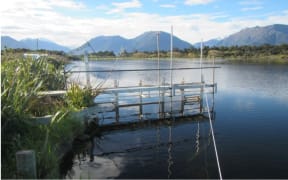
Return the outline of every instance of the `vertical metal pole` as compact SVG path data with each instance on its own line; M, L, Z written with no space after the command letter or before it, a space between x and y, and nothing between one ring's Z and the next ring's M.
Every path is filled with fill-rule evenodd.
M160 32L157 32L157 52L158 66L158 86L160 86L160 53L159 50L160 52L159 47L159 38Z
M158 66L158 96L159 100L158 109L158 116L160 117L158 117L160 120L161 114L160 115L161 110L160 103L161 105L160 94L160 60L159 45L159 38L160 32L157 32L157 50Z
M173 26L171 26L171 32L170 47L170 85L172 90L173 77L172 75L173 73L173 69L172 71L173 65ZM171 95L172 97L172 93L171 91Z
M201 78L200 76L201 81L201 85L200 96L201 100L200 98L200 113L203 113L203 99L204 101L203 97L204 88L203 90L204 83L203 80L204 82L203 77L202 67L203 51L203 41L201 38L201 42L200 55L200 74Z
M202 70L202 66L203 52L203 41L201 38L201 42L200 55L200 73L201 77L199 78L201 78L201 82L203 82L203 77Z
M170 89L171 87L170 96L170 117L172 117L172 105L173 107L172 103L173 93L172 95L173 87L173 69L172 71L173 65L173 26L171 26L171 38L170 43L171 41L170 47L171 51L170 56Z
M118 94L119 93L115 92L115 103L114 101L115 111L116 123L119 123L119 99ZM118 88L118 81L116 80L114 80L114 87L117 88Z
M213 92L214 94L214 90L215 78L215 59L213 55Z

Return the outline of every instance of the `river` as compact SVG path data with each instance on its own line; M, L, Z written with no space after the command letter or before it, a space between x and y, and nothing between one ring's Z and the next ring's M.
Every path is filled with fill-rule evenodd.
M215 81L217 85L214 108L215 116L213 123L219 158L223 178L288 178L288 69L288 65L260 64L230 64L216 63L220 68L215 69ZM73 170L73 178L165 178L219 178L218 170L208 122L206 122L187 122L173 126L146 127L142 129L118 131L104 134L100 139L95 138L96 144L94 150L95 159L92 163L88 160L81 162L75 158ZM119 80L119 86L137 85L141 79L146 84L158 84L158 71L152 72L112 72L116 69L149 69L158 67L158 62L150 60L133 60L99 61L89 62L89 70L107 70L111 72L90 74L91 85L94 86L105 80L104 86L113 86L114 80ZM183 80L187 82L200 81L200 70L183 70L181 71L173 71L173 82L179 82ZM172 63L174 68L200 67L198 62L186 60L177 60ZM66 68L74 70L85 70L85 65L81 62L74 62ZM212 82L212 69L204 69L203 74L206 82ZM170 81L170 71L161 71L161 80ZM84 74L75 74L73 78L84 84L86 83ZM160 60L160 68L170 68L170 62L166 60ZM205 64L202 66L211 66L211 64Z

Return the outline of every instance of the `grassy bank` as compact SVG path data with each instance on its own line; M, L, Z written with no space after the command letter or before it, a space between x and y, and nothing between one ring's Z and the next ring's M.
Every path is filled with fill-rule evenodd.
M59 161L67 145L71 144L73 138L79 134L83 133L84 127L83 123L73 117L71 112L88 105L89 101L83 103L83 97L76 99L81 95L85 95L85 99L92 98L88 91L78 88L76 91L70 90L68 95L61 97L42 97L38 96L38 91L56 90L60 90L64 88L63 63L60 61L52 61L48 58L42 58L38 60L24 59L16 56L2 56L1 64L1 145L2 149L1 154L1 178L7 178L9 179L20 178L16 172L16 164L15 153L20 150L26 150L30 149L35 150L37 163L37 178L59 178ZM50 123L41 123L35 117L43 116L52 115ZM76 84L74 88L77 88Z

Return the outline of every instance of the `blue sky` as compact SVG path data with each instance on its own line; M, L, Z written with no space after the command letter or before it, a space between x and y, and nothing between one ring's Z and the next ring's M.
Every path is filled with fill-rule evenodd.
M250 27L271 25L272 24L288 24L288 4L287 0L185 0L112 0L110 1L100 0L10 0L8 1L1 1L1 35L8 35L16 39L31 38L45 38L66 46L73 47L79 46L88 40L96 36L103 35L120 35L126 38L132 38L146 31L157 31L159 30L169 32L173 24L174 34L184 40L193 43L214 38L223 38L244 28Z

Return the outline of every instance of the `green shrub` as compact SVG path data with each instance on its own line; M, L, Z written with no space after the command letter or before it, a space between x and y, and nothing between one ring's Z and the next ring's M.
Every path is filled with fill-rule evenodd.
M93 94L91 89L87 88L82 89L78 84L72 83L67 92L66 97L67 102L72 108L77 109L82 109L80 108L91 106L93 103Z

